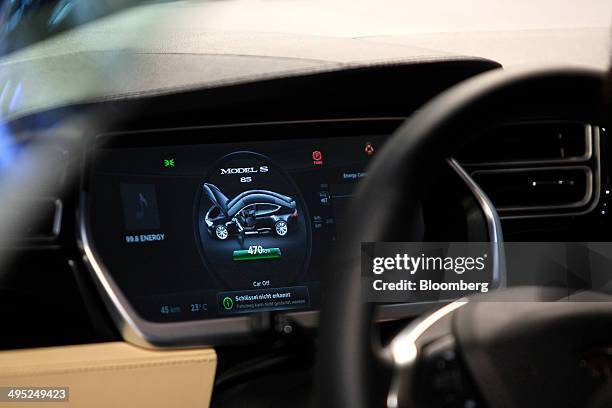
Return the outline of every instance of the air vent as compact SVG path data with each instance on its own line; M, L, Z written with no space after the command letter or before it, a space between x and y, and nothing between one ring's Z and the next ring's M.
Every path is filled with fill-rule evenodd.
M500 211L509 210L524 210L578 208L585 205L591 199L592 173L588 167L573 167L571 168L550 168L487 170L472 172L473 178L487 194L496 208Z
M547 122L516 123L495 127L478 136L477 141L458 157L461 164L488 196L502 217L533 217L583 214L594 208L599 198L600 183L599 166L599 150L600 128L577 122Z
M568 161L584 161L589 159L592 153L591 146L591 127L582 123L574 122L547 122L543 123L526 123L505 125L493 128L478 137L478 143L461 154L460 159L464 164L492 164L541 161L550 163Z

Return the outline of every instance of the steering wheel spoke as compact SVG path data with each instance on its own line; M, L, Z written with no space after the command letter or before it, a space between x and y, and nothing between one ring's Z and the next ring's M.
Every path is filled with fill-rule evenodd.
M452 330L452 317L455 311L464 305L465 301L456 301L407 326L391 341L388 350L394 369L387 401L387 408L412 407L439 407L476 408L485 406L464 363Z

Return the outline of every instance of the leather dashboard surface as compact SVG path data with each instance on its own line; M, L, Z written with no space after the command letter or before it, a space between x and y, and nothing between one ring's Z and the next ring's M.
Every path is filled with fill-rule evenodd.
M0 352L0 386L21 388L30 387L69 387L69 402L52 402L53 407L93 408L122 407L141 408L170 407L206 407L210 402L216 367L217 356L213 349L176 350L156 351L142 349L122 342L94 344L7 351ZM1 403L3 407L21 407L28 406L27 402Z

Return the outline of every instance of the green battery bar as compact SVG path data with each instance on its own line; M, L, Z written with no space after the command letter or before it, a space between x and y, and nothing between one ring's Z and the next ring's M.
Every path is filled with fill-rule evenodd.
M281 257L281 252L280 248L254 248L256 249L239 250L233 251L233 260L236 261L260 260L263 259L275 259Z

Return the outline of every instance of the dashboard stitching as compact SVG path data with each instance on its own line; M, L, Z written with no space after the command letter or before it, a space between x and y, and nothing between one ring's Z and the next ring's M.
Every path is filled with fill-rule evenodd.
M40 375L41 373L46 374L65 374L82 372L101 371L112 371L136 369L157 367L179 366L204 363L212 363L216 362L216 359L210 358L194 358L189 360L177 361L172 361L172 360L147 363L141 363L121 364L93 366L69 369L52 369L14 371L9 373L8 377L12 378L16 376ZM3 374L0 378L6 377Z

